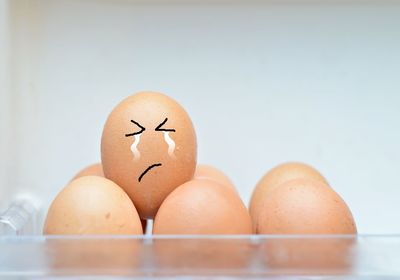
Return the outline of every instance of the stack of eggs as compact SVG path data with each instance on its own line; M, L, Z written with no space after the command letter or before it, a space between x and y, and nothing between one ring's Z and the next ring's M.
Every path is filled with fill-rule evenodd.
M356 234L356 227L350 211L343 200L333 190L321 174L311 167L300 163L287 163L274 168L263 177L256 187L251 200L249 213L231 181L219 170L207 165L197 165L197 147L195 130L187 113L176 101L163 94L151 92L143 92L128 97L115 107L105 123L101 144L101 163L90 166L77 174L57 196L49 208L44 228L44 234L144 234L147 219L154 219L153 234L333 234Z

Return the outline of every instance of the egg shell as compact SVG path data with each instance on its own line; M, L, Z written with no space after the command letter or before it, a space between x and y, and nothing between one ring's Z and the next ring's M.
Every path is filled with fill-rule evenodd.
M97 164L93 164L87 167L82 170L77 174L75 176L71 181L81 177L88 176L96 176L105 177L104 175L103 168L101 163L95 163ZM143 219L141 219L142 229L143 229L143 233L146 233L147 221Z
M233 192L228 188L222 186L214 181L202 179L203 180L192 180L182 185L172 192L165 200L161 206L154 220L153 234L252 234L252 229L251 220L247 210L237 194Z
M220 170L212 166L203 164L198 164L196 168L195 173L193 179L206 179L213 180L219 183L224 186L226 186L233 190L237 193L237 191L234 185L227 175L226 175Z
M57 196L52 203L50 207L47 215L43 232L45 234L143 234L142 226L137 212L132 202L123 190L117 185L108 179L96 176L85 176L77 179L69 183Z
M257 233L264 234L357 234L357 229L352 214L346 204L336 192L331 188L323 183L314 180L301 178L303 179L296 179L286 182L279 186L265 197L263 208L259 214L258 224L256 226Z
M328 184L326 180L316 169L311 166L304 163L296 162L288 162L279 165L275 167L265 174L257 184L254 190L250 201L249 208L250 215L252 219L254 227L258 222L258 214L261 210L265 197L278 186L285 182L295 179L300 178L307 178L319 181L323 183Z
M105 124L102 137L101 148L102 162L105 176L122 187L134 203L142 219L153 219L163 200L178 186L192 179L195 170L197 159L197 142L194 127L186 111L175 101L164 94L151 92L143 92L131 96L122 101L110 114Z
M88 176L97 176L104 177L104 174L103 169L101 163L95 163L83 169L78 173L76 174L72 180L74 180L81 177Z

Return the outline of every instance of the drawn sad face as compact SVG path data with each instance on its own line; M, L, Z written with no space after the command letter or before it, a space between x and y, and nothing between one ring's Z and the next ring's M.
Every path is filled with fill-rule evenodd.
M183 108L174 100L160 93L142 92L129 97L122 101L111 113L104 127L101 146L102 162L105 176L115 182L128 193L141 217L146 219L153 218L162 202L171 191L193 177L196 164L197 152L196 135L191 120Z
M175 158L174 152L175 148L175 142L170 138L169 133L172 132L176 132L176 130L175 129L171 129L163 128L163 126L168 120L168 118L164 118L166 119L159 125L155 128L155 131L159 131L164 133L164 137L165 141L168 145L168 155L171 157ZM134 141L132 145L131 146L131 150L133 154L135 160L140 160L140 153L137 147L140 142L140 136L146 129L137 122L133 120L130 121L141 129L137 132L131 133L124 135L127 137L134 137ZM162 163L154 163L144 170L138 178L138 182L140 183L142 179L151 169L162 166Z

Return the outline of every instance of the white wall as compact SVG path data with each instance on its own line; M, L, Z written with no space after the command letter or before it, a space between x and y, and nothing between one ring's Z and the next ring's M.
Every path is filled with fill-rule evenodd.
M6 198L6 192L5 188L6 180L6 173L7 163L5 154L7 150L8 144L7 137L9 114L8 108L9 98L9 85L8 81L9 77L8 72L9 68L8 57L9 32L8 23L8 1L4 0L0 0L0 210L5 207L4 205Z
M400 194L398 175L400 168L400 86L399 82L400 48L400 5L387 3L349 4L331 1L321 5L319 1L280 4L273 2L245 4L184 4L165 5L131 1L17 1L13 2L13 89L10 93L13 97L15 107L12 113L15 139L9 156L16 164L11 173L12 183L6 187L34 194L44 202L44 207L80 168L99 159L99 148L102 126L108 113L117 102L131 93L147 89L165 92L181 102L189 112L196 126L199 140L199 161L214 164L226 172L236 184L244 201L248 202L252 189L262 174L278 163L289 160L305 161L318 168L347 202L352 210L361 233L400 233L398 198Z

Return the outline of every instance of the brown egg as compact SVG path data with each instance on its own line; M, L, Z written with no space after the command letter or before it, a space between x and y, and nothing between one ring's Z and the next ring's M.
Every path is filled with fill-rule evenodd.
M353 234L357 233L356 226L352 214L346 204L334 190L325 184L314 180L301 178L303 179L295 179L284 183L268 194L265 198L264 204L258 217L258 223L256 227L257 232L261 234Z
M80 171L78 174L76 174L72 180L85 176L97 176L104 177L103 169L101 163L97 163L89 166Z
M154 220L153 234L251 234L252 230L251 219L245 206L236 193L214 181L204 179L200 180L192 180L182 185L172 192L165 200L161 206Z
M87 167L82 170L77 174L75 176L71 181L72 181L78 178L86 176L97 176L104 177L103 168L101 163L95 163L97 164L93 164ZM143 229L143 233L145 233L146 232L147 222L146 220L142 219L141 220L142 227Z
M177 102L165 95L159 93L143 92L129 97L122 101L110 114L104 127L101 146L102 162L105 176L122 187L133 201L142 219L150 219L154 217L163 200L177 187L192 178L196 167L197 153L196 134L189 116Z
M253 223L254 228L258 221L258 213L260 212L267 194L283 183L290 180L300 178L307 178L312 179L328 184L326 180L317 170L310 166L306 164L298 162L287 162L289 163L284 163L277 166L272 169L262 177L262 178L258 183L255 188L252 195L249 206L249 210Z
M231 181L223 172L216 168L212 166L203 164L198 164L200 165L197 165L193 179L206 179L213 180L221 184L230 188L236 192L237 192L236 188L235 187Z
M132 202L123 190L117 185L108 179L96 176L86 176L77 179L68 184L57 196L51 205L48 212L43 232L46 234L143 234L142 226L137 212Z
M86 176L97 176L104 177L104 175L103 168L101 163L95 163L97 164L93 164L87 167L82 170L77 174L74 177L71 181L72 181L78 178ZM142 227L143 229L143 233L145 233L146 232L147 222L146 220L142 219L141 220Z

